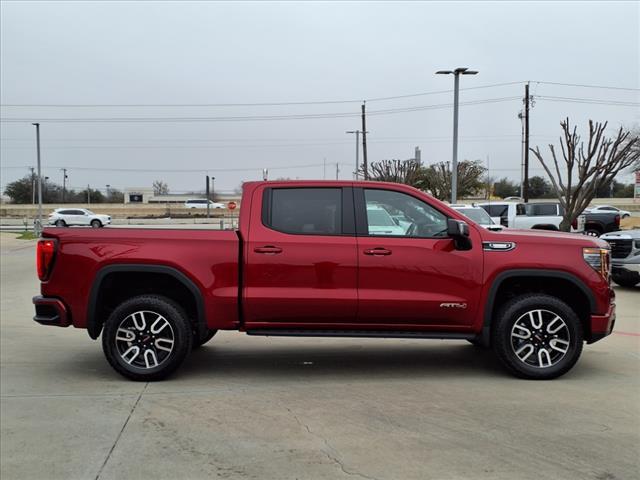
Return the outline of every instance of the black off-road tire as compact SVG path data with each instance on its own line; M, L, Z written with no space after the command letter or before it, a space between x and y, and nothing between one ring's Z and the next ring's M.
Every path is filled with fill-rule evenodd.
M208 330L203 338L200 338L196 332L194 332L193 339L192 349L194 350L197 349L205 344L211 340L216 334L218 330L213 329L215 330Z
M480 348L486 348L485 346L479 338L476 338L472 339L467 339L468 342L475 347Z
M581 354L583 345L583 327L577 315L566 303L555 297L544 294L527 294L512 299L505 303L499 310L492 324L492 346L497 356L509 371L520 378L540 380L544 380L556 378L566 373L575 365ZM542 310L550 319L554 315L558 316L565 324L568 343L565 354L554 363L547 366L533 366L522 360L516 353L516 348L512 342L520 342L519 337L512 336L513 332L521 333L513 326L520 319L528 320L528 312ZM533 343L550 331L548 326L541 329L543 333L538 333L532 328L536 333L530 337L535 354L539 360L540 349L545 348L554 355L559 355L549 347L539 347L536 351ZM523 356L529 351L525 350ZM527 339L521 342L527 343ZM552 328L556 328L556 323ZM554 341L553 339L544 341Z
M111 366L119 373L125 377L135 381L152 381L161 380L172 374L182 363L192 348L193 337L192 328L187 316L179 305L165 297L153 295L142 295L128 299L115 308L105 323L102 335L102 344L104 353ZM116 340L118 329L124 321L134 313L143 311L163 316L170 326L170 330L173 337L173 345L172 350L163 361L153 367L138 367L127 362L119 352ZM153 323L154 317L150 315L151 319L148 323ZM135 329L131 331L138 333Z

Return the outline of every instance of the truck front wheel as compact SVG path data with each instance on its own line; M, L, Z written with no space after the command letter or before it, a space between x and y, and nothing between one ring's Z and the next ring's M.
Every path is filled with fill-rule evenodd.
M102 335L102 344L105 355L112 367L123 376L136 381L147 381L160 380L168 376L178 368L192 348L192 328L183 310L175 303L167 298L153 295L142 295L125 300L113 311L105 323Z
M551 379L561 376L572 368L580 356L583 345L583 330L581 322L575 313L566 303L555 297L543 294L529 294L514 298L504 304L499 310L492 329L492 345L498 357L511 373L525 379Z

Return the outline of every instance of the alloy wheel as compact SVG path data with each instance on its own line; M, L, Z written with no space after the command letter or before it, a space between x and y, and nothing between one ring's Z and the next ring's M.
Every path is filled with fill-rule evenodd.
M529 366L539 368L547 368L555 365L563 359L570 347L571 338L568 326L564 319L552 311L541 309L535 309L525 313L518 318L511 329L510 340L513 351L518 359L523 363Z
M132 366L144 369L151 369L159 366L168 359L174 349L175 337L172 326L164 316L152 311L136 311L123 319L118 326L115 341L117 351L123 361Z

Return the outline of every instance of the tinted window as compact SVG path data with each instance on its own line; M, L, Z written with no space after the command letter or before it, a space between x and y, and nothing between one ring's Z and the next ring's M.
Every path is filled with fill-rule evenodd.
M492 217L498 217L507 216L508 205L500 204L494 204L490 205L482 205L481 207Z
M527 207L527 215L532 216L553 216L557 215L558 210L556 204L527 204L526 209Z
M608 207L604 206L606 207L600 207L600 210L614 211L618 211L618 209L613 207Z
M406 194L388 190L365 189L365 195L368 235L420 237L429 237L446 236L447 222L447 217L426 203Z
M284 188L271 190L271 199L265 223L272 228L285 233L319 235L342 235L342 188Z
M58 214L63 215L72 215L74 214L72 210L62 210L58 212Z

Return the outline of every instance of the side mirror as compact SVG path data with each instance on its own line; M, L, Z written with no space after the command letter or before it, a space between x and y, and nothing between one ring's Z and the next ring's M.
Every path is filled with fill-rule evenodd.
M392 219L397 226L400 226L400 222L398 218L394 217L392 217Z
M454 245L457 250L470 250L472 246L471 241L469 237L470 233L468 224L463 221L449 218L447 221L447 235L454 240Z
M451 219L447 219L447 235L453 238L462 237L469 237L469 228L467 223L463 221L449 218Z

